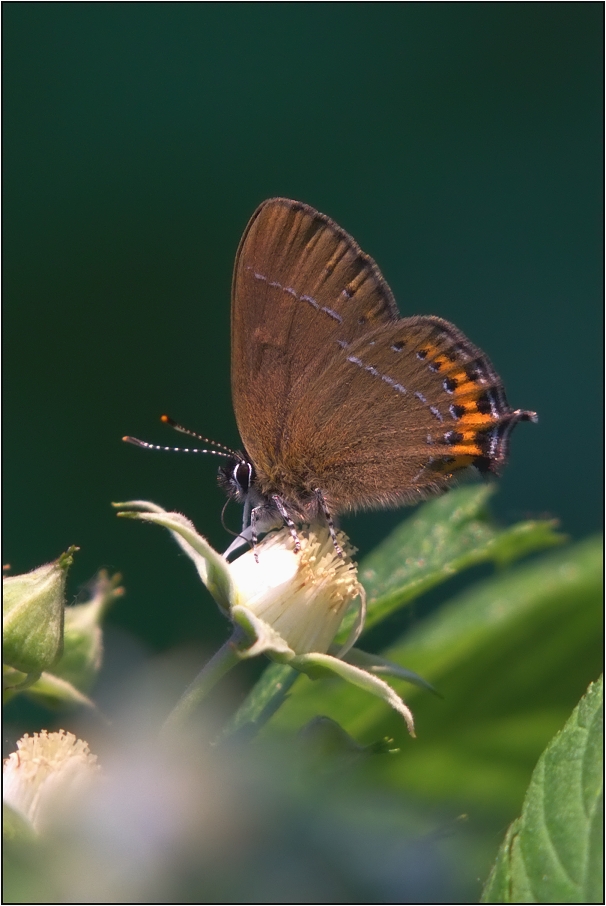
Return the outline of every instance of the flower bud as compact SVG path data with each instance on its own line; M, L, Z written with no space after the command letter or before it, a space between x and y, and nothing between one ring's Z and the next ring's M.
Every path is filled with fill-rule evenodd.
M101 625L104 615L115 599L124 593L124 589L118 585L121 577L117 574L110 579L106 571L102 569L93 581L91 588L91 599L85 603L66 607L65 611L63 655L53 669L53 674L69 682L77 689L84 692L89 691L100 668L103 655L103 636Z
M66 573L73 560L73 552L78 548L72 547L55 561L22 575L4 577L3 582L3 657L4 663L26 674L38 674L52 665L62 652Z

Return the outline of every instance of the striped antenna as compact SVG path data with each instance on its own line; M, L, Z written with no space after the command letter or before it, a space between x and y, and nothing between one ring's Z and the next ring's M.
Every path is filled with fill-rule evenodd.
M231 456L237 456L237 453L230 448L218 442L209 439L203 436L198 433L186 428L167 415L161 415L161 421L179 432L186 434L220 449L224 451Z
M154 444L129 436L122 437L123 441L143 448L169 452L181 452L192 453L211 454L226 458L231 458L231 454L221 450L190 448L185 448L166 446Z
M129 436L123 436L122 441L144 448L168 452L180 452L206 454L216 455L225 458L240 458L237 453L224 445L209 439L180 425L167 415L163 415L160 420L180 432L186 434L218 448L219 449L206 448L202 449L194 448L185 448L166 446L151 443Z

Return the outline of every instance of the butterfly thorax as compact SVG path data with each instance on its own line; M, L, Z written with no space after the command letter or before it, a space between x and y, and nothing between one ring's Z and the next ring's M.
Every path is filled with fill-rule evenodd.
M310 521L317 517L319 512L318 495L317 476L314 480L313 470L302 468L298 471L275 466L269 473L262 469L257 469L246 454L238 454L219 468L218 481L228 496L251 509L257 507L275 510L277 497L295 522Z

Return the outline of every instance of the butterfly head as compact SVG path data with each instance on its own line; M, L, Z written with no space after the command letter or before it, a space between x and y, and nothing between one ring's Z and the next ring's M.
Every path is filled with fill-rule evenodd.
M230 457L218 468L218 483L230 497L243 504L250 500L251 492L253 490L256 476L254 466L245 454L237 453Z

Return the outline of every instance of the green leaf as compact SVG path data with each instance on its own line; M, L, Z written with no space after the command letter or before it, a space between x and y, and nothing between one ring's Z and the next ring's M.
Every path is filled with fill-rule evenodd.
M359 577L367 592L368 599L367 630L418 596L462 571L480 563L491 562L503 566L530 553L562 543L566 539L555 531L555 521L528 521L502 529L493 524L486 504L495 491L494 485L483 484L457 488L445 495L425 503L413 516L405 521L362 562Z
M601 679L591 685L563 729L550 743L540 758L532 777L521 815L510 827L482 896L484 903L603 903L603 683Z
M408 740L385 706L357 694L341 683L299 679L267 731L291 733L320 713L333 719L358 740L368 743L385 736L393 737L402 748L402 756L377 767L382 783L434 803L446 803L466 813L473 809L496 816L495 821L509 821L518 814L533 767L549 739L561 727L587 684L600 673L602 658L602 539L591 539L486 579L445 604L383 654L389 659L419 673L444 695L442 700L392 679L391 683L412 707L418 740Z

